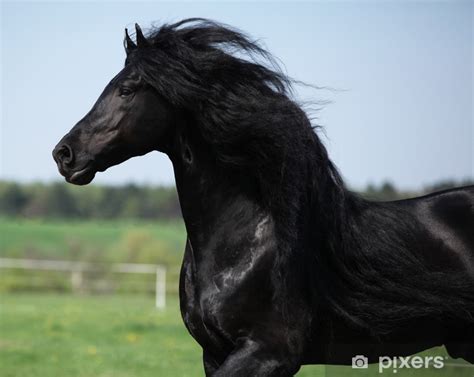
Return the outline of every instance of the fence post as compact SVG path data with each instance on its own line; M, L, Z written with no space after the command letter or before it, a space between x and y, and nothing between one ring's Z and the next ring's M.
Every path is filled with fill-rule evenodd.
M83 273L82 269L73 269L71 272L71 283L73 292L78 293L82 292L83 282Z
M161 310L165 308L166 304L166 268L159 266L161 267L157 267L156 272L156 300L155 302L156 308Z

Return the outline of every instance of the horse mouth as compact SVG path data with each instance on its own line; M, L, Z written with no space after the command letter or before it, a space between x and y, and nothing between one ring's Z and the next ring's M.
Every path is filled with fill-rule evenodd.
M86 185L91 182L94 178L96 173L95 169L93 169L93 167L89 165L82 169L73 173L70 177L66 177L66 181L73 184L78 185Z

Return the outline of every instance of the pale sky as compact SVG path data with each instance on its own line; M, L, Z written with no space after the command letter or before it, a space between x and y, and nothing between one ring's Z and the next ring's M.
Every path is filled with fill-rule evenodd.
M122 44L123 30L137 22L145 29L153 23L172 22L188 17L206 17L232 25L263 41L268 49L283 62L288 75L308 83L341 89L337 91L311 91L300 88L299 93L303 99L331 100L318 114L318 121L326 130L321 136L329 149L330 155L349 184L356 188L388 180L403 188L416 188L446 178L462 179L474 177L473 86L473 1L419 2L398 1L394 2L164 2L3 2L1 6L1 95L0 178L24 181L48 181L61 179L51 156L51 150L60 138L88 111L107 83L123 66L125 55ZM172 184L174 180L171 165L165 156L155 152L146 156L133 159L96 176L95 183L128 183Z

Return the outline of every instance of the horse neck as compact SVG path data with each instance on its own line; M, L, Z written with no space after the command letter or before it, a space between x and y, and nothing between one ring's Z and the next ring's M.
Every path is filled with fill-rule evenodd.
M215 233L215 229L229 216L238 211L242 212L241 216L249 216L259 210L260 206L252 189L248 177L241 176L229 169L219 168L209 152L209 147L203 144L201 137L183 129L177 136L173 152L170 156L173 165L177 190L183 217L189 239L195 249L204 244Z
M308 154L308 160L299 162L308 164L307 174L284 184L287 190L280 193L284 196L275 201L275 206L264 201L269 195L256 186L245 172L239 174L231 169L219 167L210 152L210 148L203 140L196 127L182 125L176 133L172 151L169 155L173 163L177 189L183 216L189 238L196 244L213 232L214 226L225 220L225 215L231 215L231 211L241 211L245 217L264 212L276 220L276 229L281 239L286 241L290 249L300 237L312 232L316 237L317 246L327 248L327 244L341 243L341 233L351 211L347 207L353 200L352 196L344 187L331 162L327 160L327 169L322 169L320 164L327 159L327 153L319 139L315 136L314 154ZM312 190L309 196L303 194ZM316 153L322 153L322 157Z

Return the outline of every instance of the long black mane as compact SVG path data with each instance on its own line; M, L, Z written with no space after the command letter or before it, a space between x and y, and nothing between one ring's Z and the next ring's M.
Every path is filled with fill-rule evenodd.
M418 225L402 209L388 213L379 210L390 203L371 204L348 191L306 114L292 97L292 80L285 75L267 51L240 32L227 26L203 19L189 19L149 31L146 45L128 53L126 64L134 64L144 79L175 107L189 113L218 164L234 171L244 172L258 187L261 199L274 215L282 244L276 265L284 278L286 264L293 258L302 260L314 291L314 300L326 302L330 309L356 325L364 327L377 334L386 333L403 321L437 315L453 318L474 316L474 288L470 279L460 273L433 271L424 263L422 245L417 257L409 247ZM300 245L303 234L311 234L311 245Z

